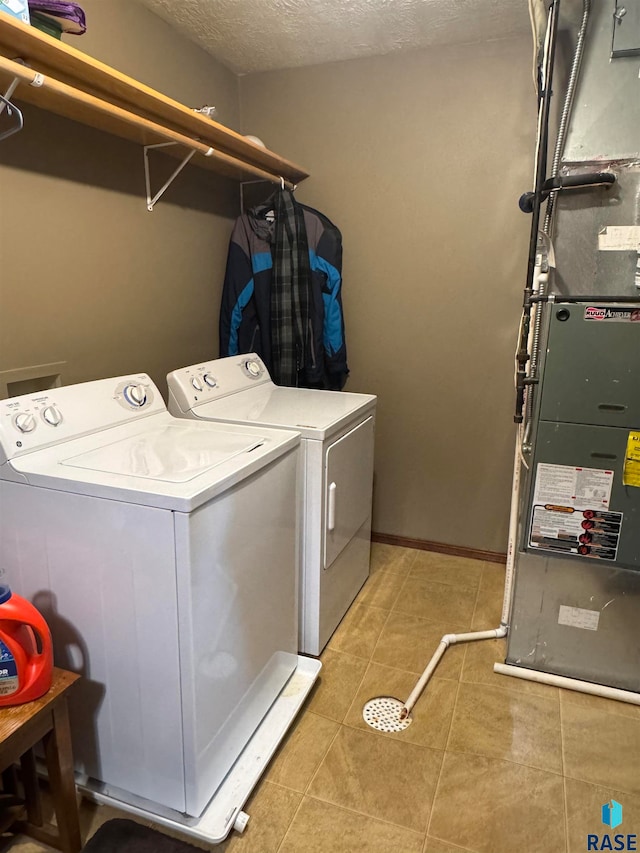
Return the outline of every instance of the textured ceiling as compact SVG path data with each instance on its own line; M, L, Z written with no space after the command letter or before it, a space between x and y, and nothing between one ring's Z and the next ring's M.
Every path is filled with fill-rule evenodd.
M471 42L500 38L529 30L527 0L140 0L149 8L238 74L315 64L414 49L432 45Z

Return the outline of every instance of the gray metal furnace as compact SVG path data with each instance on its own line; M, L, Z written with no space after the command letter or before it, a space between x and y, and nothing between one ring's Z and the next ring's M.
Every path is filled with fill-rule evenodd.
M640 306L595 301L577 302L551 302L546 308L546 351L533 437L534 451L523 505L520 542L507 663L640 692Z
M578 24L590 6L582 59L571 113L563 115L567 135L557 174L563 178L597 172L615 174L615 184L604 190L589 189L557 194L550 227L545 219L547 243L539 242L542 270L548 269L548 288L536 305L542 316L539 346L535 342L528 368L527 411L521 431L524 460L515 561L515 579L507 649L508 664L640 693L640 204L640 104L637 91L640 36L636 16L622 13L616 0L589 3L563 2L557 63L560 75L569 78L568 60L580 40Z

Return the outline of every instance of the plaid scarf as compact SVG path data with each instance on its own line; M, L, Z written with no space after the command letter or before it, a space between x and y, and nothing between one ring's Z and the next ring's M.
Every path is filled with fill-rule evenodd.
M298 386L299 372L305 367L309 343L309 307L311 287L311 275L308 244L303 211L289 190L278 190L274 196L275 222L275 233L272 247L273 267L271 290L271 318L272 378L277 385Z

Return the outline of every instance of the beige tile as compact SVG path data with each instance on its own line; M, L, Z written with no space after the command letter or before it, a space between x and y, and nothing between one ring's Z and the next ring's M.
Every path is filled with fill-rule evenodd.
M562 776L492 758L466 754L446 753L435 799L428 834L476 853L565 853L565 821Z
M476 754L507 760L562 774L562 746L560 732L560 711L558 697L547 698L505 690L494 686L461 682L446 750Z
M487 630L495 628L500 625L502 610L502 592L481 586L478 593L471 625L473 630Z
M490 640L476 641L466 644L466 651L461 677L463 681L489 684L518 692L558 699L558 688L514 677L498 674L493 671L493 666L495 662L504 663L506 654L506 639Z
M297 791L303 794L326 753L339 728L339 724L322 716L306 710L301 715L273 759L266 774L266 779Z
M477 593L477 589L427 581L423 576L411 574L407 579L394 604L394 610L423 618L436 623L450 625L449 632L464 631L470 627Z
M251 817L242 836L234 833L223 843L212 848L209 844L208 849L222 852L227 851L235 853L276 853L293 819L302 799L302 794L269 782L263 782L247 803L244 809Z
M423 842L423 833L416 833L398 826L364 816L306 796L287 833L279 853L389 853L394 850L400 853L421 853Z
M482 575L484 563L478 560L426 551L419 551L411 569L411 575L419 575L430 581L459 586L475 588L479 586Z
M457 682L434 677L430 682L414 707L412 714L413 722L406 730L396 733L381 733L373 732L376 736L395 739L437 749L444 749L449 731L457 689ZM371 699L382 696L391 696L404 702L408 698L418 678L413 674L383 666L375 663L371 663L353 703L344 720L345 724L369 732L373 731L362 718L363 705Z
M389 614L388 610L359 604L355 601L341 622L329 643L329 648L351 654L358 657L370 659L381 631Z
M618 702L593 703L580 701L566 695L569 691L563 691L561 697L562 719L562 730L566 776L606 787L610 787L633 794L640 795L640 774L639 769L640 743L640 718L633 715L617 712Z
M601 787L566 778L565 783L567 817L569 841L568 846L569 853L583 853L587 848L587 834L601 835L606 832L615 833L631 833L640 834L640 798L611 788ZM610 830L601 823L601 806L613 799L623 804L623 824L618 828Z
M390 613L379 638L378 643L372 656L372 660L388 666L409 671L418 674L422 672L438 647L443 635L451 631L450 625L434 623L418 617L395 611ZM450 647L438 665L437 673L441 678L459 679L464 658L464 645Z
M560 693L563 706L569 703L587 709L591 709L600 713L610 714L628 717L633 719L640 720L640 705L631 704L626 702L611 700L593 695L570 690L561 689Z
M323 665L306 708L330 719L341 722L349 708L367 668L367 661L332 649L326 649L321 657Z
M0 850L4 853L11 850L11 853L58 853L55 848L36 842L32 839L22 834L12 834L8 832L0 836Z
M372 543L371 550L370 572L373 574L381 570L405 576L407 575L416 557L420 552L414 549L379 543Z
M481 587L486 590L489 590L497 594L502 601L504 589L506 568L504 564L485 561L483 564L483 569L481 581Z
M369 577L356 599L356 604L381 608L390 610L395 602L405 581L405 577L401 575L385 571L379 571Z
M359 731L343 726L324 759L307 792L310 796L420 832L426 831L443 753L404 742L379 737L373 732Z
M427 837L424 850L424 853L464 853L465 849L431 837Z

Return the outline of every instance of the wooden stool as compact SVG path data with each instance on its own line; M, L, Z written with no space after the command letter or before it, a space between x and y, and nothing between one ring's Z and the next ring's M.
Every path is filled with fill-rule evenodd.
M80 853L81 843L67 702L67 691L80 676L65 670L54 668L51 688L43 697L28 703L0 709L0 770L6 783L11 766L20 761L21 775L25 793L26 821L12 818L8 825L15 824L16 828L39 841L57 848L67 853ZM50 789L58 826L58 835L43 828L42 808L36 770L34 747L39 741L43 742Z

